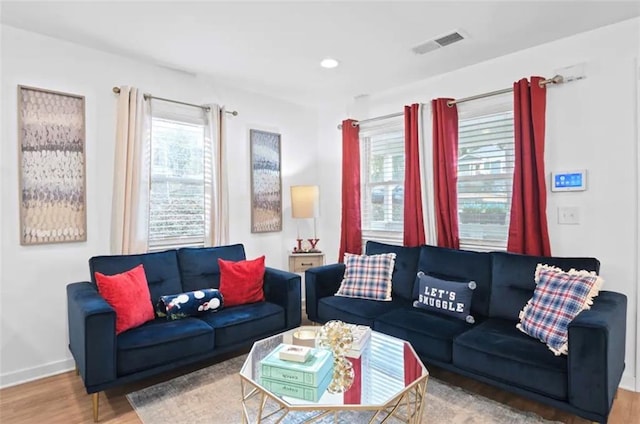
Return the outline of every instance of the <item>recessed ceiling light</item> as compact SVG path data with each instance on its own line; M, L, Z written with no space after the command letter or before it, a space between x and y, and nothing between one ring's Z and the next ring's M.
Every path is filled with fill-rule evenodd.
M339 64L340 63L336 60L332 58L326 58L322 60L320 64L323 68L325 68L329 69L337 67Z

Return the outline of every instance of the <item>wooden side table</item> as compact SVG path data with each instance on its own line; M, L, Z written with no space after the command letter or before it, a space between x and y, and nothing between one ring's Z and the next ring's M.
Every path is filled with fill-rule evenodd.
M305 278L304 272L310 268L324 265L325 256L324 253L319 252L307 253L297 253L289 252L289 271L302 274L301 286L302 308L303 318L306 317L306 301Z
M324 260L325 256L323 252L303 253L295 253L289 252L289 271L297 273L303 273L310 268L324 265Z

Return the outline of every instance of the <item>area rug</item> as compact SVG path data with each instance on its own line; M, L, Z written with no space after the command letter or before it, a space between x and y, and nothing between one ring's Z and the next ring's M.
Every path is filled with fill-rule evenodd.
M128 394L127 397L143 424L241 424L240 380L238 374L246 356L243 355L138 391ZM522 412L430 377L427 386L427 394L422 423L506 424L547 424L552 422L531 413ZM340 423L351 424L366 422L371 415L341 413ZM293 423L299 421L299 417L285 419L282 423Z

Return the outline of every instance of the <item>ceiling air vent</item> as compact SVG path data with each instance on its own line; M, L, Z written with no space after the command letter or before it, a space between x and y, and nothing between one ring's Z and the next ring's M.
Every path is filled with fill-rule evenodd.
M444 47L459 41L463 40L464 38L461 34L457 32L452 33L436 39L433 41L443 47Z
M413 53L421 55L430 52L449 45L462 40L466 38L460 33L461 32L456 31L451 33L423 43L416 46L412 48Z

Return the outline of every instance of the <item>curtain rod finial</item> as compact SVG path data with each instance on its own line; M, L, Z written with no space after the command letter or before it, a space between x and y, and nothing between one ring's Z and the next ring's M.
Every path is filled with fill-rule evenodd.
M112 89L112 90L115 94L119 94L121 90L120 89L119 87L115 87L115 85Z

